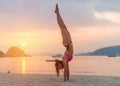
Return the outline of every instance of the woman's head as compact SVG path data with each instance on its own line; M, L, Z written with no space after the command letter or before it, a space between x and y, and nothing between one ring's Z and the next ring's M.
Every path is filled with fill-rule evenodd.
M57 60L56 58L55 63L55 65L57 76L59 76L60 70L61 69L63 69L64 68L63 63L61 60Z

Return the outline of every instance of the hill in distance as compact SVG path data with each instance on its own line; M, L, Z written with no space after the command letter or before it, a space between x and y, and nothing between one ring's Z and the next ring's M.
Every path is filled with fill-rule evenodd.
M120 46L111 46L109 47L104 47L96 50L92 52L85 53L79 54L82 55L91 55L104 56L120 56Z

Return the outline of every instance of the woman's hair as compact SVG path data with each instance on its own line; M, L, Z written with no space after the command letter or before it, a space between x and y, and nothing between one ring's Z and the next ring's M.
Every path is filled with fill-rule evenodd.
M55 63L55 65L57 76L59 76L60 70L61 69L63 69L64 68L63 63L61 60L57 60L56 58Z

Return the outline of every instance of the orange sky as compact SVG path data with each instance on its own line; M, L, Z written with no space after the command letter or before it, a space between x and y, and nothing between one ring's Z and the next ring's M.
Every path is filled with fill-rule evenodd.
M43 1L45 0L34 0L34 2L30 0L23 0L19 1L15 0L1 0L0 3L0 37L1 35L0 44L0 50L6 52L9 47L13 46L17 46L23 49L24 49L25 52L33 54L51 54L62 53L64 52L64 48L62 44L61 34L58 26L56 20L56 16L54 13L55 5L57 1L51 0L51 3L49 3L49 0ZM109 3L103 1L105 0L98 1L100 0L94 0L90 2L89 0L83 1L77 1L69 0L69 3L67 3L68 0L64 1L58 1L60 9L61 14L70 32L73 41L75 53L78 53L92 51L99 48L107 46L118 45L120 45L119 36L120 38L120 10L116 8L119 8L118 2L115 2L109 1ZM102 5L104 7L101 7L101 3Z

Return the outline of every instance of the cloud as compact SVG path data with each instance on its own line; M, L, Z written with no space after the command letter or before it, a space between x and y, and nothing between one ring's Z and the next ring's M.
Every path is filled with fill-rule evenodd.
M52 28L52 23L51 21L53 17L54 16L50 16L54 14L54 9L52 8L53 0L49 4L49 0L44 0L46 1L42 0L0 0L0 27L1 27L0 30L5 31L9 31L7 30L12 31L23 31L28 28L33 27L37 30L41 28L41 27L45 29L49 27L46 27L51 25ZM21 27L22 26L24 27ZM37 27L39 28L36 28Z
M95 10L100 11L112 11L116 12L120 11L120 4L119 6L120 0L99 0L99 3L96 4L95 9Z
M3 28L4 30L7 24L8 25L12 28L13 28L11 25L13 24L14 27L14 23L21 24L16 26L20 26L25 24L30 22L28 21L31 21L39 26L41 24L44 29L49 27L46 26L48 26L52 28L56 28L57 26L56 21L56 17L54 13L55 5L55 3L59 2L58 3L60 8L60 12L64 20L65 24L71 28L76 28L80 26L87 26L102 25L104 21L97 21L97 20L94 16L94 11L101 12L106 11L110 11L108 10L115 11L113 10L119 11L120 9L119 4L120 0L73 0L75 1L71 0L51 0L52 1L46 0L0 0L0 18L3 20L0 20L0 23L2 22L4 24L0 24ZM111 23L109 22L105 22L105 24L107 23ZM24 20L26 22L23 24ZM22 21L22 25L21 23ZM8 29L7 27L6 29ZM4 22L5 21L7 22Z
M120 25L120 13L118 12L96 12L98 11L94 12L94 16L98 19L102 19L116 23L119 23Z
M120 0L91 0L93 1L89 0L73 0L75 1L69 0L69 4L68 6L68 2L67 4L68 0L65 0L62 4L62 2L61 0L60 6L60 10L62 15L64 16L62 16L64 19L66 23L67 21L68 26L71 26L68 24L72 24L73 28L74 27L84 26L82 27L90 26L94 26L109 25L117 25L115 24L120 22L119 21L117 18L117 21L115 16L120 10L120 4L119 6ZM94 12L99 12L100 15L103 12L116 12L114 13L113 13L106 14L110 16L107 16L112 18L105 19L101 21L98 21L98 17L96 20L95 14L97 14ZM111 16L113 15L113 19ZM116 17L118 18L118 16ZM64 3L65 2L67 3Z

